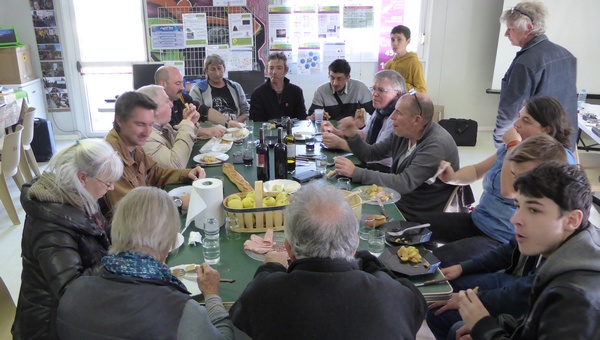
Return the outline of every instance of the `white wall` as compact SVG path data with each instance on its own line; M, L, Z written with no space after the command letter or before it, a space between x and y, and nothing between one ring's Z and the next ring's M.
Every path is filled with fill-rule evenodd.
M470 118L478 121L480 130L491 129L494 125L499 96L486 94L484 90L490 86L492 79L498 34L500 27L498 19L502 9L502 1L492 0L431 0L428 18L429 26L426 30L428 48L427 73L428 92L435 104L445 105L445 117L453 117ZM3 4L11 11L0 11L0 25L16 26L22 42L32 46L32 60L37 76L41 77L41 71L31 19L31 14L28 1L18 0L3 0ZM369 63L352 63L352 77L363 80L370 87L376 69ZM315 87L327 80L326 72L322 78L307 80L291 76L294 82L302 86L307 85L305 92L306 106L310 106ZM75 126L73 119L79 120L83 117L73 117L74 113L55 113L55 118L61 127L68 129Z

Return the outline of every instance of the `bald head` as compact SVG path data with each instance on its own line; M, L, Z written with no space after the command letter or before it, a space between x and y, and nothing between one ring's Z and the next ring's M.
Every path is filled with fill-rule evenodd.
M161 66L155 73L155 83L163 87L168 96L171 101L176 101L180 97L183 92L184 88L183 83L183 77L179 70L173 66Z

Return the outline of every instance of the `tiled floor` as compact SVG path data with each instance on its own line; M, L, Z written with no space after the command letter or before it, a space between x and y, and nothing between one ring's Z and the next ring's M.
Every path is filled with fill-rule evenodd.
M22 225L13 225L8 217L6 211L3 206L0 210L0 275L6 284L14 300L16 301L20 285L21 264L20 253L20 246L22 230ZM476 147L459 147L460 158L462 166L472 164L480 161L492 154L495 150L491 141L491 133L487 132L480 132L477 145ZM12 179L8 179L8 186L22 224L25 217L25 213L21 207L19 199L19 191ZM416 339L433 339L433 337L425 324L423 325ZM477 199L482 192L481 181L471 186ZM71 144L74 141L57 141L57 147L59 150ZM43 168L47 165L44 163L39 165Z

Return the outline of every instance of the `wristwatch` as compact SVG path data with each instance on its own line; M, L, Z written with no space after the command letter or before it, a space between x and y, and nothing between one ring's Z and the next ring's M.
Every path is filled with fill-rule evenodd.
M176 207L177 207L180 211L183 204L182 200L177 196L173 196L172 199L173 197L173 202L174 202Z

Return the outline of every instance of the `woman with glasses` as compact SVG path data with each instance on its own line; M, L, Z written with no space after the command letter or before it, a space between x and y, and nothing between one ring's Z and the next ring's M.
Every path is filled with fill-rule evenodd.
M26 213L22 239L22 280L17 306L16 316L12 331L15 339L31 339L36 338L57 339L55 320L58 303L67 285L79 276L91 274L100 264L101 258L106 255L110 244L107 222L100 213L97 201L109 190L114 190L113 182L122 176L123 164L113 148L103 140L88 139L79 141L54 156L41 176L22 188L21 199L22 206Z

